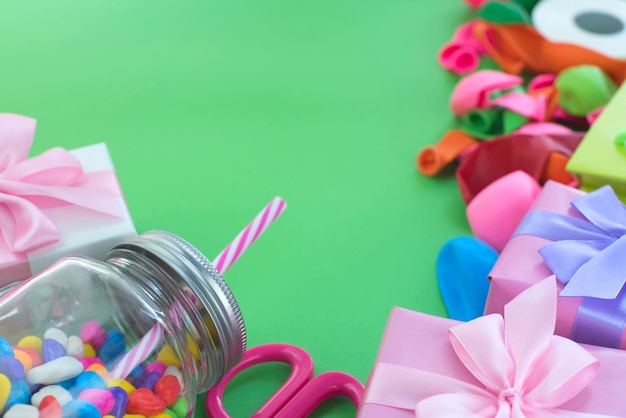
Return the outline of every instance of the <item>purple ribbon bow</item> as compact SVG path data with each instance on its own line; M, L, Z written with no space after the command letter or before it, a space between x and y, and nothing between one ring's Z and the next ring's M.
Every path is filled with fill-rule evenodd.
M583 296L577 316L572 337L576 341L612 347L618 347L626 323L626 301L622 291L626 280L626 206L619 200L610 186L605 186L571 202L572 207L580 214L581 218L543 211L532 211L527 214L516 230L515 235L528 234L555 241L541 248L539 252L545 263L565 287L559 295L563 296Z

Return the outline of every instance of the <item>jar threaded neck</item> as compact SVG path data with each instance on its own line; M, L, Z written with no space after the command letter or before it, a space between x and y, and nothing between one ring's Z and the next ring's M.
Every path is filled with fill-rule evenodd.
M154 280L170 290L175 295L165 295L169 298L174 297L169 302L176 304L185 299L188 309L195 311L189 318L196 318L193 328L205 328L196 331L201 349L208 352L201 353L198 371L209 369L204 380L200 375L199 390L207 390L218 382L241 358L245 352L247 341L244 323L239 307L230 289L213 266L204 255L189 243L176 235L163 231L150 231L115 247L109 252L107 261L123 269L128 270L120 260L130 260L151 272Z

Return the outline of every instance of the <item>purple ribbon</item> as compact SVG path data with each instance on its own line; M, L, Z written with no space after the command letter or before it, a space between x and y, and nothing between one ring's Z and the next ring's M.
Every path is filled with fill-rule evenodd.
M626 292L623 288L626 281L626 206L620 202L610 186L605 186L571 202L572 206L584 219L543 211L532 211L527 214L518 227L514 235L528 234L555 241L542 247L539 252L546 264L564 286L560 296L583 296L575 321L572 338L578 342L617 348L626 325Z

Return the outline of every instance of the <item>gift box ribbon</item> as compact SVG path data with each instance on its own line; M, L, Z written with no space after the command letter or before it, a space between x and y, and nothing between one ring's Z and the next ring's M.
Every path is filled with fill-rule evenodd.
M459 366L472 374L465 380L396 364L380 363L376 365L369 380L363 403L372 403L414 412L417 417L441 418L449 417L521 418L569 417L573 418L608 417L608 415L569 410L560 407L577 396L590 383L600 366L599 361L574 341L553 334L556 320L556 281L552 276L525 291L505 306L504 318L498 314L489 315L449 328L449 337Z
M35 120L23 116L10 114L0 114L0 234L6 242L9 249L15 253L31 251L59 240L59 233L55 225L41 209L65 205L74 205L116 217L121 217L122 213L116 198L120 193L114 171L108 170L85 173L79 161L69 152L61 148L53 148L38 156L28 159L28 154L34 137L35 127Z
M545 263L564 286L560 296L583 296L576 318L572 338L580 342L617 348L626 325L626 299L623 290L626 278L626 207L619 200L610 186L605 186L571 202L572 208L584 218L575 217L544 211L532 211L527 214L516 230L515 235L528 234L555 241L542 247L539 252Z

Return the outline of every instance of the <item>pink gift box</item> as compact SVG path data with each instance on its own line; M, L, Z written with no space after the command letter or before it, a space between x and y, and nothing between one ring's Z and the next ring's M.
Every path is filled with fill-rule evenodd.
M450 342L449 329L461 322L394 307L389 317L375 362L375 366L385 363L424 371L480 386L477 380L460 361ZM574 398L558 407L566 411L563 416L570 416L567 411L622 417L626 415L626 399L623 395L624 381L626 374L626 352L609 348L585 345L580 345L601 363L597 373L586 387ZM416 411L368 402L374 381L373 372L366 385L364 401L357 413L357 418L416 418ZM458 414L453 416L458 417L471 415ZM403 384L396 379L394 385Z
M35 120L20 115L0 114L0 287L26 279L64 256L79 255L102 259L113 246L136 236L136 232L116 177L108 150L104 142L68 151L58 148L51 149L38 156L27 158L28 153L35 129Z
M531 235L514 235L505 246L490 274L490 287L485 307L484 314L495 313L502 313L505 305L517 295L532 285L553 274L543 260L538 250L554 241ZM537 211L545 211L569 216L574 218L585 219L569 204L574 200L587 194L581 191L555 182L548 181L528 212ZM567 296L558 296L555 334L571 338L583 297ZM626 333L623 333L618 348L626 349ZM561 290L563 286L559 285Z

